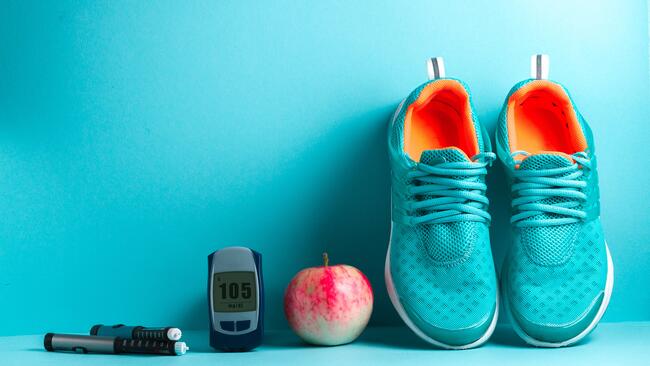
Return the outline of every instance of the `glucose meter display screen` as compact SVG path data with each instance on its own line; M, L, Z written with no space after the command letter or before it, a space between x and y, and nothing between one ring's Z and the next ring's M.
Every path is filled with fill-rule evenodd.
M236 312L255 311L257 306L255 273L247 271L240 271L236 272L223 272L214 274L212 291L213 295L213 307L215 312Z

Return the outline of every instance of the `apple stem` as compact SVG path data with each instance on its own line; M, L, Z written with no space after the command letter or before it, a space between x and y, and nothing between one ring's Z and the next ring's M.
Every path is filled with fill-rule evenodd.
M322 255L324 266L327 267L329 263L329 258L327 252L324 252Z

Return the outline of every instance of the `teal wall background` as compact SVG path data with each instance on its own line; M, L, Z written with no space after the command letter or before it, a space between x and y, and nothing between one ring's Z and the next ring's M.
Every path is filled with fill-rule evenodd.
M501 103L512 84L528 76L530 54L540 52L551 54L551 77L566 84L595 133L600 167L603 222L616 266L615 291L605 321L650 320L650 209L648 157L650 82L648 59L648 14L646 1L409 1L318 1L218 1L192 2L92 1L56 2L0 1L0 335L86 331L93 323L124 323L206 328L206 255L225 245L247 245L263 252L267 291L267 327L286 327L281 305L284 287L299 269L319 264L322 250L329 251L332 262L354 264L368 275L377 294L373 324L400 324L385 291L382 270L389 229L389 176L385 142L387 120L399 101L426 78L424 60L431 55L445 56L448 74L465 80L472 90L480 118L492 133ZM509 196L498 164L490 173L495 261L500 265L507 242Z

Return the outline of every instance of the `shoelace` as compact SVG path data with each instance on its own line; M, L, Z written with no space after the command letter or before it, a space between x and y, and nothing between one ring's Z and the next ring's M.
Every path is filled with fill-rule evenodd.
M569 166L556 168L533 170L514 169L515 182L512 186L512 193L517 197L512 200L512 206L516 213L511 218L511 222L518 227L545 226L568 224L578 222L586 217L586 212L582 209L582 205L588 198L583 191L588 184L584 181L578 179L584 175L584 169L591 169L591 163L585 152L579 152L570 156L576 162ZM541 203L542 199L557 198L566 198L566 201L553 204ZM553 214L561 216L556 218L550 218L528 219L541 214ZM511 156L522 155L529 156L530 154L524 151L514 151ZM515 161L517 165L522 161Z
M444 223L460 221L470 221L489 222L492 216L486 211L489 202L485 194L487 187L485 183L467 180L476 177L487 175L487 168L496 158L495 153L485 152L475 155L470 161L462 162L448 162L441 158L439 163L430 164L418 163L415 170L408 172L408 178L412 183L407 190L412 197L426 196L426 198L407 201L407 210L411 212L418 211L423 214L410 216L411 224L436 223Z

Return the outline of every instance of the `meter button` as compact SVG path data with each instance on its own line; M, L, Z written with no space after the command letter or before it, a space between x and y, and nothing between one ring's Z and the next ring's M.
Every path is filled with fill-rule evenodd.
M234 321L221 321L220 324L222 330L227 331L234 331L235 325Z
M243 321L237 321L236 325L237 329L237 331L241 331L249 329L251 321L249 320L245 320Z

